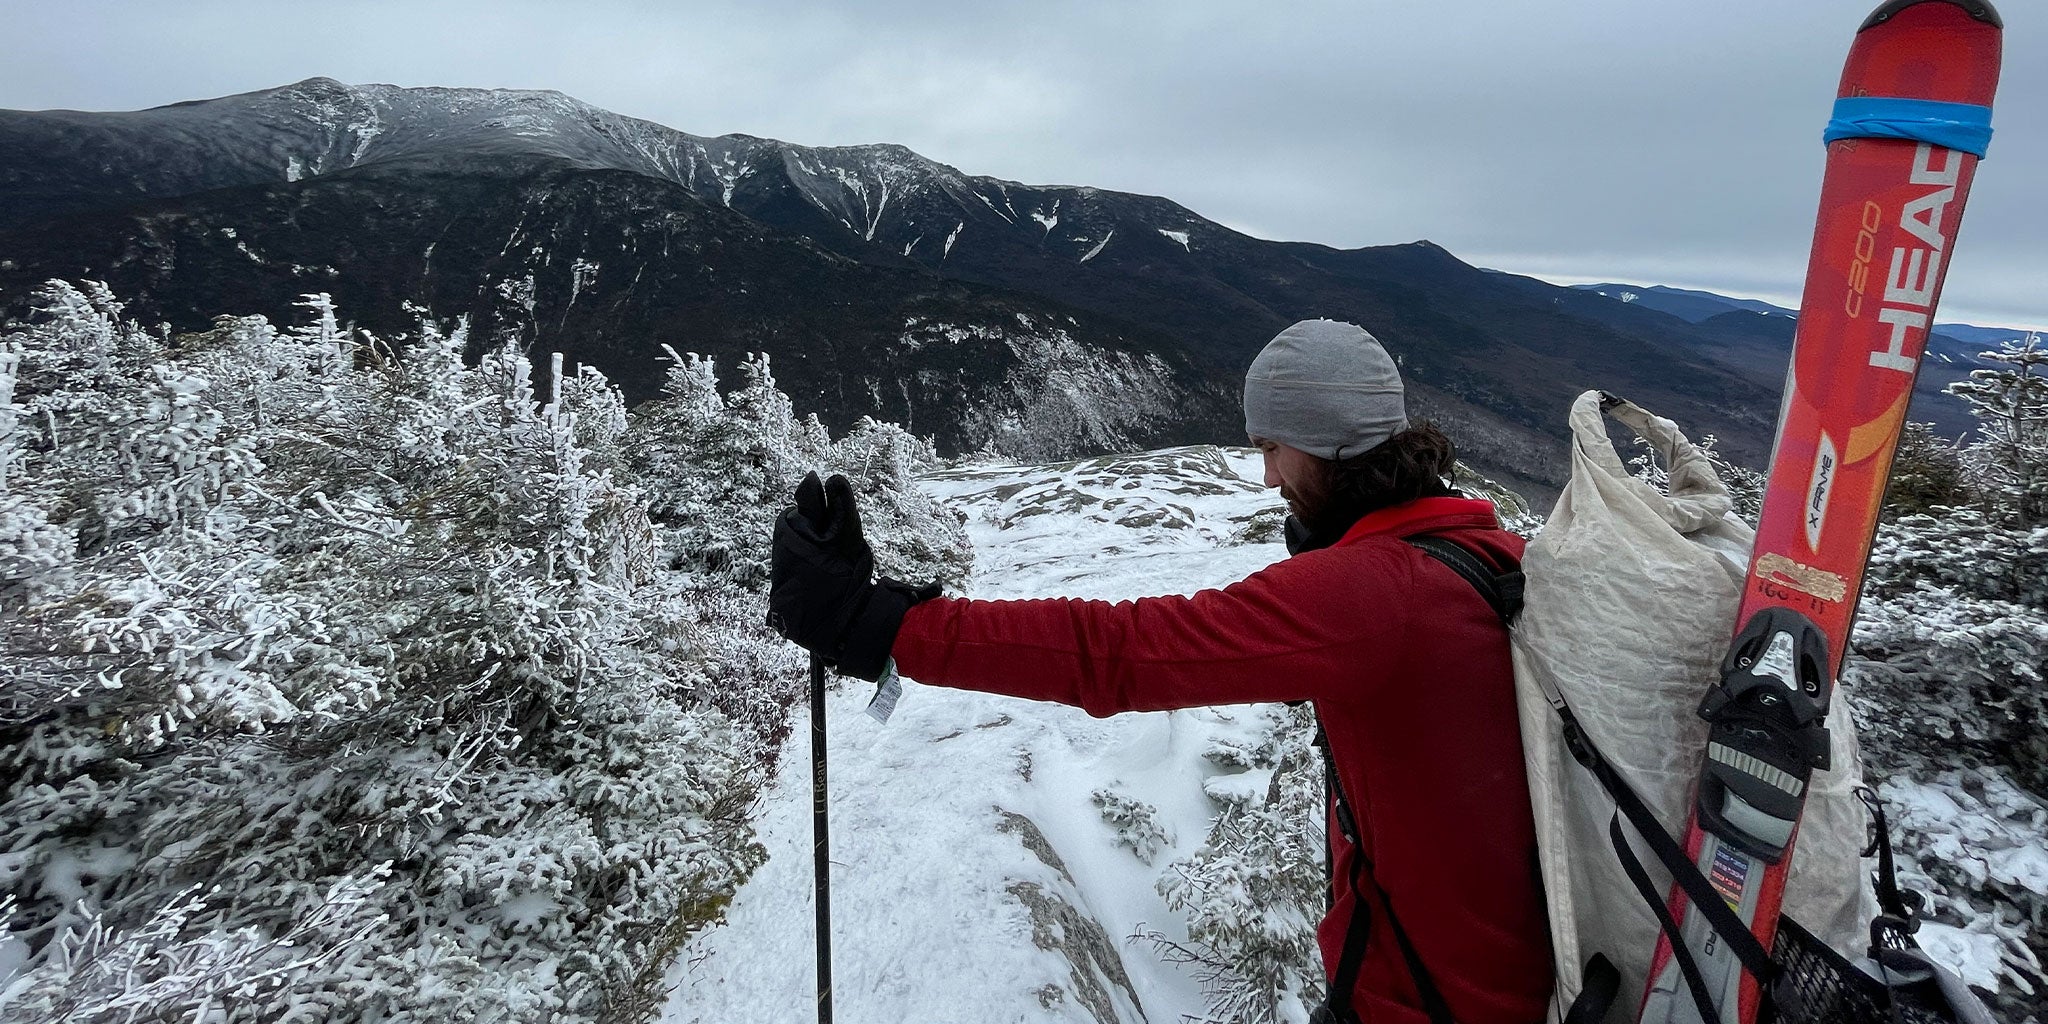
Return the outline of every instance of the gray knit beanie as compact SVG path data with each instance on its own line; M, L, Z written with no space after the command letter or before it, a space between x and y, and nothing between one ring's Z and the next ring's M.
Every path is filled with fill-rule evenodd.
M1370 333L1355 325L1323 319L1301 321L1285 329L1263 348L1247 372L1243 391L1247 435L1285 444L1324 459L1346 458L1364 453L1407 428L1403 386L1393 359Z

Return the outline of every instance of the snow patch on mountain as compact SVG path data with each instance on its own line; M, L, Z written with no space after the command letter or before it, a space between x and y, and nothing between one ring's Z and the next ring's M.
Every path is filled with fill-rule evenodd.
M1083 255L1078 262L1086 263L1100 253L1114 236L1116 230L1112 230ZM1086 241L1084 238L1079 241Z
M986 176L971 176L895 144L811 148L737 133L706 138L605 110L549 90L416 88L310 79L291 86L119 115L128 123L162 120L161 145L112 147L105 173L144 195L169 196L244 185L301 182L346 169L388 164L416 167L453 159L465 173L518 173L544 160L587 170L620 170L674 183L712 204L748 212L791 192L860 239L908 256L919 234L932 234L945 217L1001 229L986 213L1042 239L1109 204L1137 203L1176 223L1198 226L1204 222L1167 202L1080 187L1030 186ZM1191 250L1190 231L1162 228L1162 234ZM1100 254L1099 243L1078 239L1079 247Z
M1059 221L1059 210L1060 200L1055 199L1050 216L1034 210L1030 217L1043 226L1045 232L1048 236Z
M599 263L579 257L572 262L571 272L572 278L570 304L574 303L584 288L595 281L600 267Z
M1013 213L1007 213L1002 209L997 208L993 202L985 195L978 190L971 193L992 211L1005 220L1013 224L1015 223L1015 217ZM1004 202L1007 206L1007 197Z

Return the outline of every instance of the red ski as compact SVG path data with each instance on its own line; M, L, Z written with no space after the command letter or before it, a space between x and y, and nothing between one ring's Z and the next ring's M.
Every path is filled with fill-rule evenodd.
M1972 0L1892 0L1870 15L1853 42L1838 93L1815 234L1767 489L1747 586L1721 682L1700 705L1712 727L1684 849L1757 945L1729 941L1728 915L1674 886L1668 905L1691 956L1682 955L1667 936L1657 948L1639 1020L1649 1024L1705 1021L1753 1024L1760 1010L1761 989L1744 962L1771 948L1811 771L1827 768L1829 744L1824 719L1844 653L1893 455L1975 168L1990 135L1989 112L1999 72L2001 22L1989 4Z

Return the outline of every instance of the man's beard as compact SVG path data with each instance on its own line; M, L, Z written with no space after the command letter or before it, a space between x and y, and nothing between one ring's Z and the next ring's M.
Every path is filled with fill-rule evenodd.
M1281 491L1282 497L1287 500L1290 512L1306 527L1309 535L1322 545L1333 543L1346 531L1358 517L1347 513L1342 503L1335 500L1330 490L1328 476L1324 474L1317 478L1299 481L1300 486L1282 486Z

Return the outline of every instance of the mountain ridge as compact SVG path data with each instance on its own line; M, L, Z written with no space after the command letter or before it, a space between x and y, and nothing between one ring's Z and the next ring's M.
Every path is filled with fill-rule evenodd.
M1625 304L1685 318L1719 346L1708 354L1716 360L1766 383L1781 377L1790 357L1798 311L1761 300L1727 296L1707 290L1608 283L1569 286ZM1915 421L1933 422L1938 432L1952 437L1974 434L1979 425L1966 402L1946 392L1949 385L1967 378L1971 370L1996 368L2000 365L1981 356L2005 341L2022 339L2030 333L2027 329L1938 322L1929 333L1909 415Z
M1293 320L1324 316L1366 324L1402 362L1421 414L1464 426L1482 468L1546 490L1563 482L1562 410L1580 389L1609 387L1722 439L1730 455L1762 461L1776 402L1751 376L1703 356L1692 324L1648 311L1613 316L1569 290L1477 269L1428 240L1354 249L1258 239L1208 220L1170 199L1082 186L1039 186L968 174L892 143L810 148L747 135L701 137L609 112L554 91L417 89L313 79L278 88L118 114L0 111L0 307L20 316L26 292L47 278L105 277L144 316L196 331L227 311L287 317L298 293L326 289L366 328L403 334L406 302L473 319L479 338L515 337L592 361L637 400L656 391L660 344L676 340L733 362L747 350L771 352L792 393L841 426L863 415L920 419L950 448L971 449L994 440L992 422L1022 422L1051 389L1073 386L1081 369L1135 358L1176 395L1156 421L1075 432L1101 443L1229 442L1241 431L1235 395L1244 366L1267 338ZM981 339L941 374L906 322L932 316ZM1028 352L1065 352L1064 381L1025 379Z

